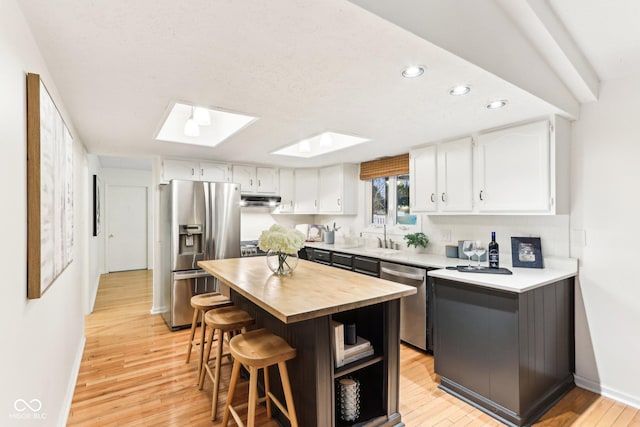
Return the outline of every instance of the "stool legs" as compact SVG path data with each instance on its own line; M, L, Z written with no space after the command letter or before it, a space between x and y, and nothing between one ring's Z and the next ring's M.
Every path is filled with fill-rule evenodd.
M288 373L286 366L286 362L283 361L278 363L281 379L283 390L285 395L285 399L287 407L288 417L290 421L292 427L298 427L297 418L293 399Z
M194 313L191 328L190 334L190 338L188 342L187 355L186 363L188 364L190 361L191 354L193 347L193 343L197 326L197 323L199 315L199 311L198 309L194 309Z
M212 420L216 419L217 408L218 404L218 398L220 383L221 359L222 359L224 340L223 342L224 334L222 330L218 330L218 341L216 357L215 363L213 392L212 403Z
M255 423L255 419L256 409L258 397L257 382L258 376L258 368L252 366L250 369L250 380L248 402L248 412L247 427L254 427Z
M209 333L207 339L206 349L203 353L202 358L203 361L199 371L198 384L198 388L202 391L204 381L206 366L205 368L204 363L208 363L209 357L210 357L211 349L213 342L214 334L216 330L214 328L210 328ZM219 337L218 342L218 347L221 347L222 341ZM204 358L206 354L206 359Z
M225 408L222 425L223 427L227 427L231 410L230 412L231 405L234 395L240 373L241 363L235 359L233 366L229 388L227 396L227 402ZM240 420L236 419L236 423ZM242 425L239 422L238 425ZM235 413L234 416L235 419Z

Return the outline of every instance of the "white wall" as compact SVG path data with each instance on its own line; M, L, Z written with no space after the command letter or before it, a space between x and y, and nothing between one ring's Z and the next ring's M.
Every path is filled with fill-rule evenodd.
M637 268L638 251L634 250L640 238L638 223L640 204L638 188L640 181L640 142L638 127L640 108L640 81L635 77L602 83L599 102L582 105L581 118L574 125L574 143L572 149L572 205L571 224L573 235L572 256L580 258L579 277L576 294L576 365L577 383L640 408L640 280ZM585 231L586 239L580 239L581 231ZM586 240L586 245L581 245L581 240Z
M88 256L89 229L87 218L88 179L86 153L71 120L64 107L63 94L59 93L15 0L0 0L0 141L0 177L2 181L0 219L3 231L0 249L0 269L2 276L0 291L0 329L4 348L0 355L0 426L42 426L65 425L84 343L84 310L87 304ZM74 238L73 261L39 300L26 300L27 227L26 168L26 72L39 73L74 137ZM13 406L18 398L27 401L39 399L42 405L39 411L19 411Z

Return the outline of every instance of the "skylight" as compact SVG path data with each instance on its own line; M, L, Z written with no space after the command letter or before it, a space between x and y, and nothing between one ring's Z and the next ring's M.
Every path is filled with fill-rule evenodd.
M155 139L161 141L174 142L212 147L217 145L257 119L251 116L181 103L175 103ZM196 114L195 121L192 125L198 126L199 132L185 132L185 125L188 120L193 118L194 111ZM210 124L206 125L206 120L198 120L200 115L205 115L209 113ZM187 133L198 136L189 136L184 133Z
M369 141L369 139L332 132L325 132L300 141L273 152L270 154L307 158L314 157L340 150Z

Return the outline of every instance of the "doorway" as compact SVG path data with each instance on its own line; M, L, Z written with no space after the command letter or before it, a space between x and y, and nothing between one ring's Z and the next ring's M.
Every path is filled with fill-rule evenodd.
M147 187L134 186L108 185L106 189L106 214L107 218L106 266L108 272L113 272L144 269L148 268L147 262L148 222Z

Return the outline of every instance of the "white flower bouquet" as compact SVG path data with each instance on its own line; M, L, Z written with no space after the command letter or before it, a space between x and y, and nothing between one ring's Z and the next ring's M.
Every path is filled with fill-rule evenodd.
M297 253L304 245L305 237L303 233L297 230L284 227L275 223L269 229L262 232L259 238L259 248L267 253L267 264L274 273L278 275L285 275L291 273L297 264Z

